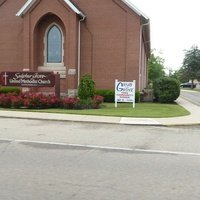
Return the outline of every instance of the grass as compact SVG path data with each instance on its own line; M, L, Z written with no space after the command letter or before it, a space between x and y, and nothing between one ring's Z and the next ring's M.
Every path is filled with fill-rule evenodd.
M33 109L23 109L23 111L42 112L51 113L70 114L91 115L108 116L129 117L133 117L154 118L173 117L189 115L190 113L182 107L175 103L173 104L148 103L137 103L135 109L132 108L132 104L126 103L120 103L118 104L118 108L115 108L114 103L104 103L101 109L94 109L76 110L56 109L43 109L39 110Z

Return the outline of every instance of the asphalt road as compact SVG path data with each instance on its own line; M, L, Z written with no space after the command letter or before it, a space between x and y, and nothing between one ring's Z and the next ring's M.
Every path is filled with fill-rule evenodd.
M46 199L51 200L130 200L200 200L200 149L199 145L200 137L200 127L165 127L114 125L107 125L87 123L57 122L51 121L22 120L0 118L0 199L5 200L42 200Z
M181 90L181 96L185 98L191 102L199 106L200 106L200 92L195 91L191 90Z

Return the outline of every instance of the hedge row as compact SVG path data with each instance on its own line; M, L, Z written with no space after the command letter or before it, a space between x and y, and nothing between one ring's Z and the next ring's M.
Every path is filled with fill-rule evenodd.
M54 95L45 95L41 93L20 94L18 95L12 93L8 93L6 94L0 94L0 107L5 108L20 108L39 109L54 108L75 109L94 108L96 109L100 107L100 105L103 101L103 97L95 95L92 99L88 99L87 102L83 101L76 97L68 97L61 99L58 98Z
M0 94L5 94L12 93L16 95L19 95L20 93L20 89L16 87L0 87Z

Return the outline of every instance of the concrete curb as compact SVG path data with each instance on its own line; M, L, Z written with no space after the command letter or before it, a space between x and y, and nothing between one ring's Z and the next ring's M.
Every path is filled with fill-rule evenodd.
M102 123L107 124L105 123L114 124L134 125L153 126L171 126L196 125L200 125L200 107L180 97L177 101L177 103L184 107L186 109L191 113L190 115L181 117L165 118L142 118L120 117L115 117L101 116L83 115L65 114L43 113L34 112L12 111L1 110L0 113L0 117L3 118L13 118L22 119L39 120L60 121L80 122L91 123Z
M149 118L138 118L120 117L116 117L100 116L84 115L64 114L45 113L16 111L2 111L1 109L0 113L0 117L3 118L11 118L20 119L39 120L59 121L82 122L89 123L91 123L117 124L132 125L144 125L161 126L162 124L157 121L157 120Z

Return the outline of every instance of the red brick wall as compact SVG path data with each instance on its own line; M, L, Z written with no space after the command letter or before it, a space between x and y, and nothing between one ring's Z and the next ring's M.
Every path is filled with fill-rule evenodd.
M5 70L13 70L11 71L22 69L23 57L23 33L22 20L21 20L17 17L15 15L21 7L22 5L25 1L23 0L18 0L16 1L7 1L3 4L0 7L0 71Z
M101 89L108 88L113 89L115 79L126 81L136 80L137 88L139 87L139 69L140 47L140 17L131 10L119 0L72 0L87 16L86 21L81 22L81 75L88 73L91 74L96 83L96 88ZM45 27L55 18L45 19L44 15L52 13L57 16L54 20L63 27L65 40L65 46L64 63L67 69L77 69L78 22L79 18L62 0L46 0L38 1L37 5L33 6L23 18L14 16L26 1L24 0L11 0L4 3L0 8L0 71L7 70L20 70L27 68L34 70L44 62L44 58L42 50L43 48L43 43L42 41ZM73 89L77 88L77 75L67 75L67 77L61 81L63 91L67 93L67 89ZM142 68L142 74L144 74L145 70Z
M43 41L45 32L47 27L53 22L57 23L62 29L64 36L64 65L66 68L66 78L61 78L61 91L67 93L68 89L77 89L77 75L68 75L67 73L68 69L77 69L77 36L78 26L77 21L78 17L63 1L59 1L41 0L37 5L33 6L23 19L24 23L24 32L26 36L24 39L25 40L24 45L25 46L24 51L24 66L28 66L32 70L37 70L38 66L43 66L44 60L44 43Z
M140 17L134 13L125 6L121 1L115 0L74 0L75 3L83 10L87 17L86 22L82 23L81 32L81 45L82 49L81 54L81 74L91 73L96 83L96 88L113 88L115 79L130 81L134 79L138 81L138 76L139 70L138 66L139 62L140 32Z

